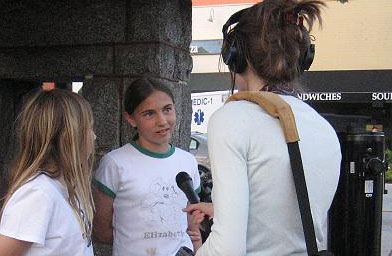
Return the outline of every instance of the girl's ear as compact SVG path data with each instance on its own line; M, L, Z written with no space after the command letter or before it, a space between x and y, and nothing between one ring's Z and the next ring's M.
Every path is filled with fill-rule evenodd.
M137 126L135 121L133 117L131 117L133 116L124 111L123 114L123 115L125 119L128 123L129 124L130 124L132 128L136 128Z

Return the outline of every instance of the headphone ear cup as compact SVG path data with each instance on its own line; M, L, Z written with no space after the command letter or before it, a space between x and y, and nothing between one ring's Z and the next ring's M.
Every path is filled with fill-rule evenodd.
M238 41L238 31L236 31L236 28L232 29L229 29L231 25L233 25L240 22L240 17L252 7L248 7L233 14L222 27L223 39L223 43L221 52L222 58L225 64L228 65L230 71L236 73L243 73L247 66L247 62L245 53Z
M247 64L244 54L242 54L236 42L237 41L232 41L232 43L230 47L225 47L225 45L222 49L222 57L225 64L228 65L230 71L233 72L238 73L242 73L245 71ZM225 40L225 44L226 43L230 42L226 39Z
M230 71L233 72L238 73L237 70L238 70L237 66L238 52L237 48L235 46L231 46L228 50L228 52L226 56L226 60L225 62L228 66Z
M232 46L227 46L226 44L228 43L226 39L225 41L227 42L224 42L221 53L222 55L223 62L230 67L232 65L233 61L233 55Z
M304 57L300 63L299 64L301 73L305 71L305 70L309 70L310 67L313 61L315 53L315 45L313 44L308 44L304 53Z
M240 74L244 72L246 70L247 64L247 63L244 52L240 47L236 46L237 47L233 47L233 52L235 53L234 57L235 56L234 60L235 72Z

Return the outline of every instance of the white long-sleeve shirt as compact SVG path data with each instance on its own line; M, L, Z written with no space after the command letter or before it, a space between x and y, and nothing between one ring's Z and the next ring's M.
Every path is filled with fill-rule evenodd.
M306 248L287 147L282 129L278 120L270 116L256 104L245 101L235 101L226 104L215 112L208 125L208 145L212 168L213 187L212 196L214 207L214 223L209 238L197 252L197 256L265 256L306 255ZM327 238L327 214L337 187L340 170L341 154L339 142L335 132L328 122L309 106L297 98L290 96L281 96L293 109L300 138L299 144L301 152L319 250L326 248Z

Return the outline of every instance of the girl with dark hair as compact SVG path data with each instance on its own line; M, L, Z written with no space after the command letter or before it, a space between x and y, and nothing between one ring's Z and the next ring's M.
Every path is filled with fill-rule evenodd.
M138 132L131 142L105 155L101 161L95 176L96 191L95 195L96 213L94 220L94 235L99 242L113 243L113 256L134 255L174 255L183 246L193 249L192 240L196 248L201 245L200 231L193 232L191 225L187 233L188 224L187 215L180 210L187 205L187 200L183 192L177 187L175 178L178 173L184 171L192 177L194 188L200 189L200 179L195 158L189 153L173 146L170 142L176 119L175 113L174 98L170 90L163 85L151 79L141 78L134 81L126 90L124 100L124 116L127 122Z
M93 249L91 243L92 222L94 209L91 190L92 167L95 135L93 129L93 115L89 103L80 96L72 92L58 89L47 91L39 91L29 98L18 118L18 133L19 151L15 160L15 164L10 173L9 189L5 197L5 204L1 210L0 231L0 255L7 255L50 256L54 255L73 256L93 256Z
M204 203L188 206L185 211L198 215L208 215L214 219L211 233L206 241L198 251L196 256L213 255L228 255L237 256L248 255L273 256L306 255L307 253L286 141L278 119L271 116L257 105L247 100L229 102L213 114L208 125L208 145L212 168L213 187L212 196L213 205ZM333 127L313 109L297 97L298 84L297 80L304 70L308 69L313 59L314 47L311 43L309 32L316 18L321 24L320 9L324 4L316 0L266 0L233 15L223 28L224 40L222 51L222 59L228 65L239 91L253 93L264 91L275 93L289 105L294 115L300 139L299 144L306 178L318 247L321 251L327 247L327 214L335 193L339 179L341 155L339 142Z

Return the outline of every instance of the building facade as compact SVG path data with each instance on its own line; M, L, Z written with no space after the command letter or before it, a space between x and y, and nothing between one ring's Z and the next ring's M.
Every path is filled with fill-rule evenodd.
M338 132L354 131L384 131L387 136L391 134L392 104L392 18L392 2L388 0L352 0L344 4L334 0L325 0L326 6L322 13L323 22L322 27L315 25L311 33L315 37L316 53L315 58L309 72L305 72L301 80L304 90L300 97L311 105L328 119ZM190 84L193 92L200 92L226 90L230 88L230 78L227 67L220 60L220 48L222 44L222 26L232 14L257 2L253 0L193 0L193 9L192 41L190 50L193 57L193 68Z

